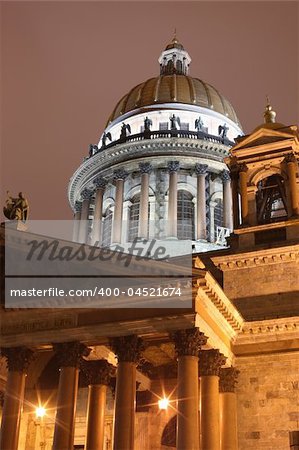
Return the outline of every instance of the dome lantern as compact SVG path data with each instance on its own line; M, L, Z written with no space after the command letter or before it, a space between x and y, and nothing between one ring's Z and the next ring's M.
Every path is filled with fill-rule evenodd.
M171 42L167 45L165 49L161 54L159 58L160 68L160 75L171 75L175 74L182 75L188 75L189 67L191 60L190 56L183 46L178 40L175 32L174 36Z

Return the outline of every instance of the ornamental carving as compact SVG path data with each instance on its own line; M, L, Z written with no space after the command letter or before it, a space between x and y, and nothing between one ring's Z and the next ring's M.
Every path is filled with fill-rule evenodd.
M206 343L207 339L204 334L197 328L189 328L191 329L180 330L175 332L170 335L171 339L175 342L175 348L177 356L198 356L202 345Z
M74 207L75 213L81 212L82 206L82 202L76 201Z
M152 163L146 162L142 163L140 163L139 166L140 170L142 174L144 173L148 174L151 173L151 172L153 168L151 164Z
M196 175L205 175L207 173L208 165L206 164L201 164L197 163L196 165L195 163L195 167L194 170Z
M238 380L238 376L240 372L239 370L233 367L228 367L230 368L221 368L219 373L220 379L219 388L221 393L228 392L235 392L236 387Z
M27 370L32 360L34 355L33 351L25 347L16 347L12 348L1 348L1 355L7 359L7 367L9 371L16 372L25 373Z
M245 163L241 163L240 165L239 163L239 172L247 172L248 170L248 168L246 164Z
M114 366L103 359L104 360L91 360L89 361L83 360L80 366L88 384L89 385L104 385L108 386L110 383L111 377L115 372Z
M59 367L74 367L79 368L82 361L83 356L88 356L91 350L82 343L77 341L72 342L68 342L64 343L53 344L53 350L55 351L57 359L58 359Z
M114 171L113 179L116 180L125 180L127 178L128 174L128 172L127 172L123 169L118 169Z
M179 171L180 167L180 162L178 161L169 161L167 165L168 171L170 173L174 173Z
M93 194L93 192L88 189L84 189L81 193L81 196L83 200L90 200Z
M144 348L142 339L135 335L127 335L129 336L124 336L116 338L111 339L110 343L111 347L116 355L119 362L133 362L137 364L141 358L141 354Z
M288 163L296 163L296 158L294 154L292 153L290 153L286 155L285 158L285 162Z
M222 365L224 365L226 361L226 357L220 353L218 349L213 349L207 350L200 351L199 358L199 368L200 376L219 376L220 369Z
M93 182L94 184L97 189L103 189L105 188L107 184L107 180L102 177L98 177L93 180Z
M229 182L231 179L229 171L225 170L223 170L221 174L222 181L225 183L225 182Z

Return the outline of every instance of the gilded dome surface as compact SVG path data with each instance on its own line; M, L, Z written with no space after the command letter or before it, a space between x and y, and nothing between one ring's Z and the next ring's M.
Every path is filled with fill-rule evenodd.
M113 111L108 120L108 124L124 114L136 109L152 105L167 103L178 103L194 105L209 109L219 113L227 117L239 125L239 121L235 112L229 101L224 97L212 86L197 78L194 78L187 75L173 73L169 75L161 75L150 79L136 86L120 99Z

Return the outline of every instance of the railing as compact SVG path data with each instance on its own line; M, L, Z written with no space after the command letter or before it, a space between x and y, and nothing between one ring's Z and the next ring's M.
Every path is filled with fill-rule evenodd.
M104 150L112 147L119 144L139 141L163 138L185 138L197 140L203 140L214 143L222 144L233 147L234 143L225 137L217 136L212 135L202 131L175 130L159 130L157 131L145 131L141 133L130 135L123 137L104 146L104 145L96 151L90 157Z

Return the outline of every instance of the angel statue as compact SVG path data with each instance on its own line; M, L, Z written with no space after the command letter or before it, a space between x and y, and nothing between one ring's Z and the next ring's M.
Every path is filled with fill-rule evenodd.
M225 138L227 137L227 133L229 129L229 128L226 124L225 122L224 125L219 125L218 129L218 133L221 137Z
M131 133L131 128L129 124L127 124L123 123L121 128L121 132L120 139L125 139L128 135L129 134Z
M94 154L98 152L98 146L93 144L90 144L89 147L89 155L90 157L94 155Z
M198 131L203 131L203 126L204 124L202 119L200 115L195 121L195 129Z
M102 141L102 147L105 147L107 142L107 139L109 139L111 143L112 139L112 137L110 132L104 132L102 136L101 143Z
M180 128L180 119L177 115L176 117L174 114L170 117L171 130L177 130L177 124Z
M13 198L10 194L8 190L7 192L8 197L4 206L3 210L4 216L10 220L12 220L21 221L25 223L28 218L29 214L29 207L27 199L23 196L22 192L20 192L17 198Z

